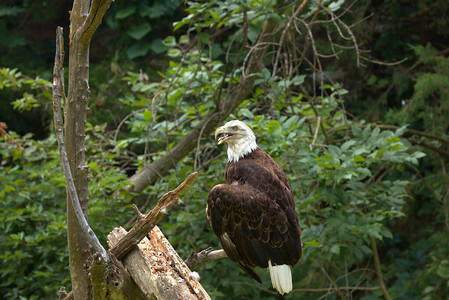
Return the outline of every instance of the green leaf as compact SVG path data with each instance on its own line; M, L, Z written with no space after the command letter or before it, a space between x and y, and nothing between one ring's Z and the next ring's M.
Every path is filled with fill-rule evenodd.
M175 48L172 48L168 50L167 54L169 57L173 57L173 58L181 56L181 52L180 50Z
M330 249L330 252L335 254L338 255L340 254L340 246L338 244L334 244Z
M356 141L354 140L350 140L346 142L343 145L342 144L340 148L342 152L344 152L348 150L349 148L355 144L356 144Z
M152 51L157 54L160 54L164 52L169 48L167 47L166 47L161 39L155 39L150 43L150 47L151 51Z
M143 38L144 36L150 32L152 28L150 24L151 23L146 22L141 24L132 26L127 30L127 34L129 35L133 38L137 40L139 40Z
M295 115L293 116L288 119L283 123L283 127L287 129L291 129L292 126L297 123L297 122L299 118L299 116Z
M25 11L25 9L21 7L17 6L10 6L12 7L6 6L1 6L0 9L0 17L9 16L14 16L21 12Z
M403 126L400 128L396 130L395 134L398 136L402 136L407 130L408 125L404 125L406 126Z
M26 191L21 191L18 193L18 197L19 196L28 200L30 200L30 193Z
M447 279L449 279L449 260L445 259L439 263L436 273L441 277Z
M148 111L143 112L143 119L148 120L148 121L152 120L152 118L153 114L151 110L146 110Z
M304 75L295 75L297 76L293 77L292 81L293 85L297 86L301 85L304 81L306 76Z
M139 57L144 56L147 54L151 47L151 45L147 43L144 44L136 43L127 49L127 54L129 59L133 59Z
M170 36L166 37L163 41L163 44L167 47L171 47L169 48L176 46L176 40L174 36Z
M330 145L328 149L329 153L332 157L337 158L341 155L341 151L340 148L337 147L333 145Z
M188 35L182 35L179 40L179 44L187 44L190 40Z
M359 155L357 155L353 158L354 162L358 163L356 162L366 162L366 160L363 156Z
M240 113L247 118L251 120L254 119L254 116L249 109L243 108L241 110L240 108Z
M116 15L116 19L123 19L131 15L136 11L136 7L132 5L130 5L123 9L117 11Z

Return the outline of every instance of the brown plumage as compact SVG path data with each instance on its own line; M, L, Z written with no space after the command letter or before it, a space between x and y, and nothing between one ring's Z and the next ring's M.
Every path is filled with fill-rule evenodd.
M228 143L228 160L225 170L226 184L220 184L214 187L209 194L207 205L207 215L214 233L218 236L225 251L230 259L236 263L248 274L261 283L260 277L252 269L253 267L270 268L270 273L273 285L281 294L291 291L291 278L290 267L285 266L279 277L269 264L273 266L287 265L294 266L301 257L300 226L295 213L293 196L290 184L284 172L274 160L263 150L256 145L254 133L244 123L234 120L217 129L216 134L225 134L219 140L219 144L224 141Z

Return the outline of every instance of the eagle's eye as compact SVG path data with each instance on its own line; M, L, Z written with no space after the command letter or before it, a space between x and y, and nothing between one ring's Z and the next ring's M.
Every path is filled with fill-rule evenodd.
M238 131L239 129L239 127L237 126L233 126L230 128L234 131Z

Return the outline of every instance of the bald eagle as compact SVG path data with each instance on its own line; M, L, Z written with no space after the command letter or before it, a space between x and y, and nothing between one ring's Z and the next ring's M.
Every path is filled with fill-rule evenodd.
M225 170L226 184L220 184L213 187L208 196L207 207L207 214L212 230L219 238L224 250L230 259L238 265L250 276L262 284L261 278L251 269L254 267L269 268L272 286L282 295L292 290L292 282L291 269L299 260L302 252L300 239L301 231L294 207L294 200L291 186L284 172L274 160L263 150L257 146L254 132L244 123L234 119L215 131L215 139L219 135L218 144L228 143L227 153L228 158Z

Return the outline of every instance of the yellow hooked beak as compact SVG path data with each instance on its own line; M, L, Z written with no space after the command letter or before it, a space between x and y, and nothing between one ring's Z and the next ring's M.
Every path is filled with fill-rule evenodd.
M224 126L217 128L215 132L215 139L217 139L217 136L220 134L225 132L225 130ZM218 145L222 144L224 142L225 138L224 137L220 137L218 141Z

